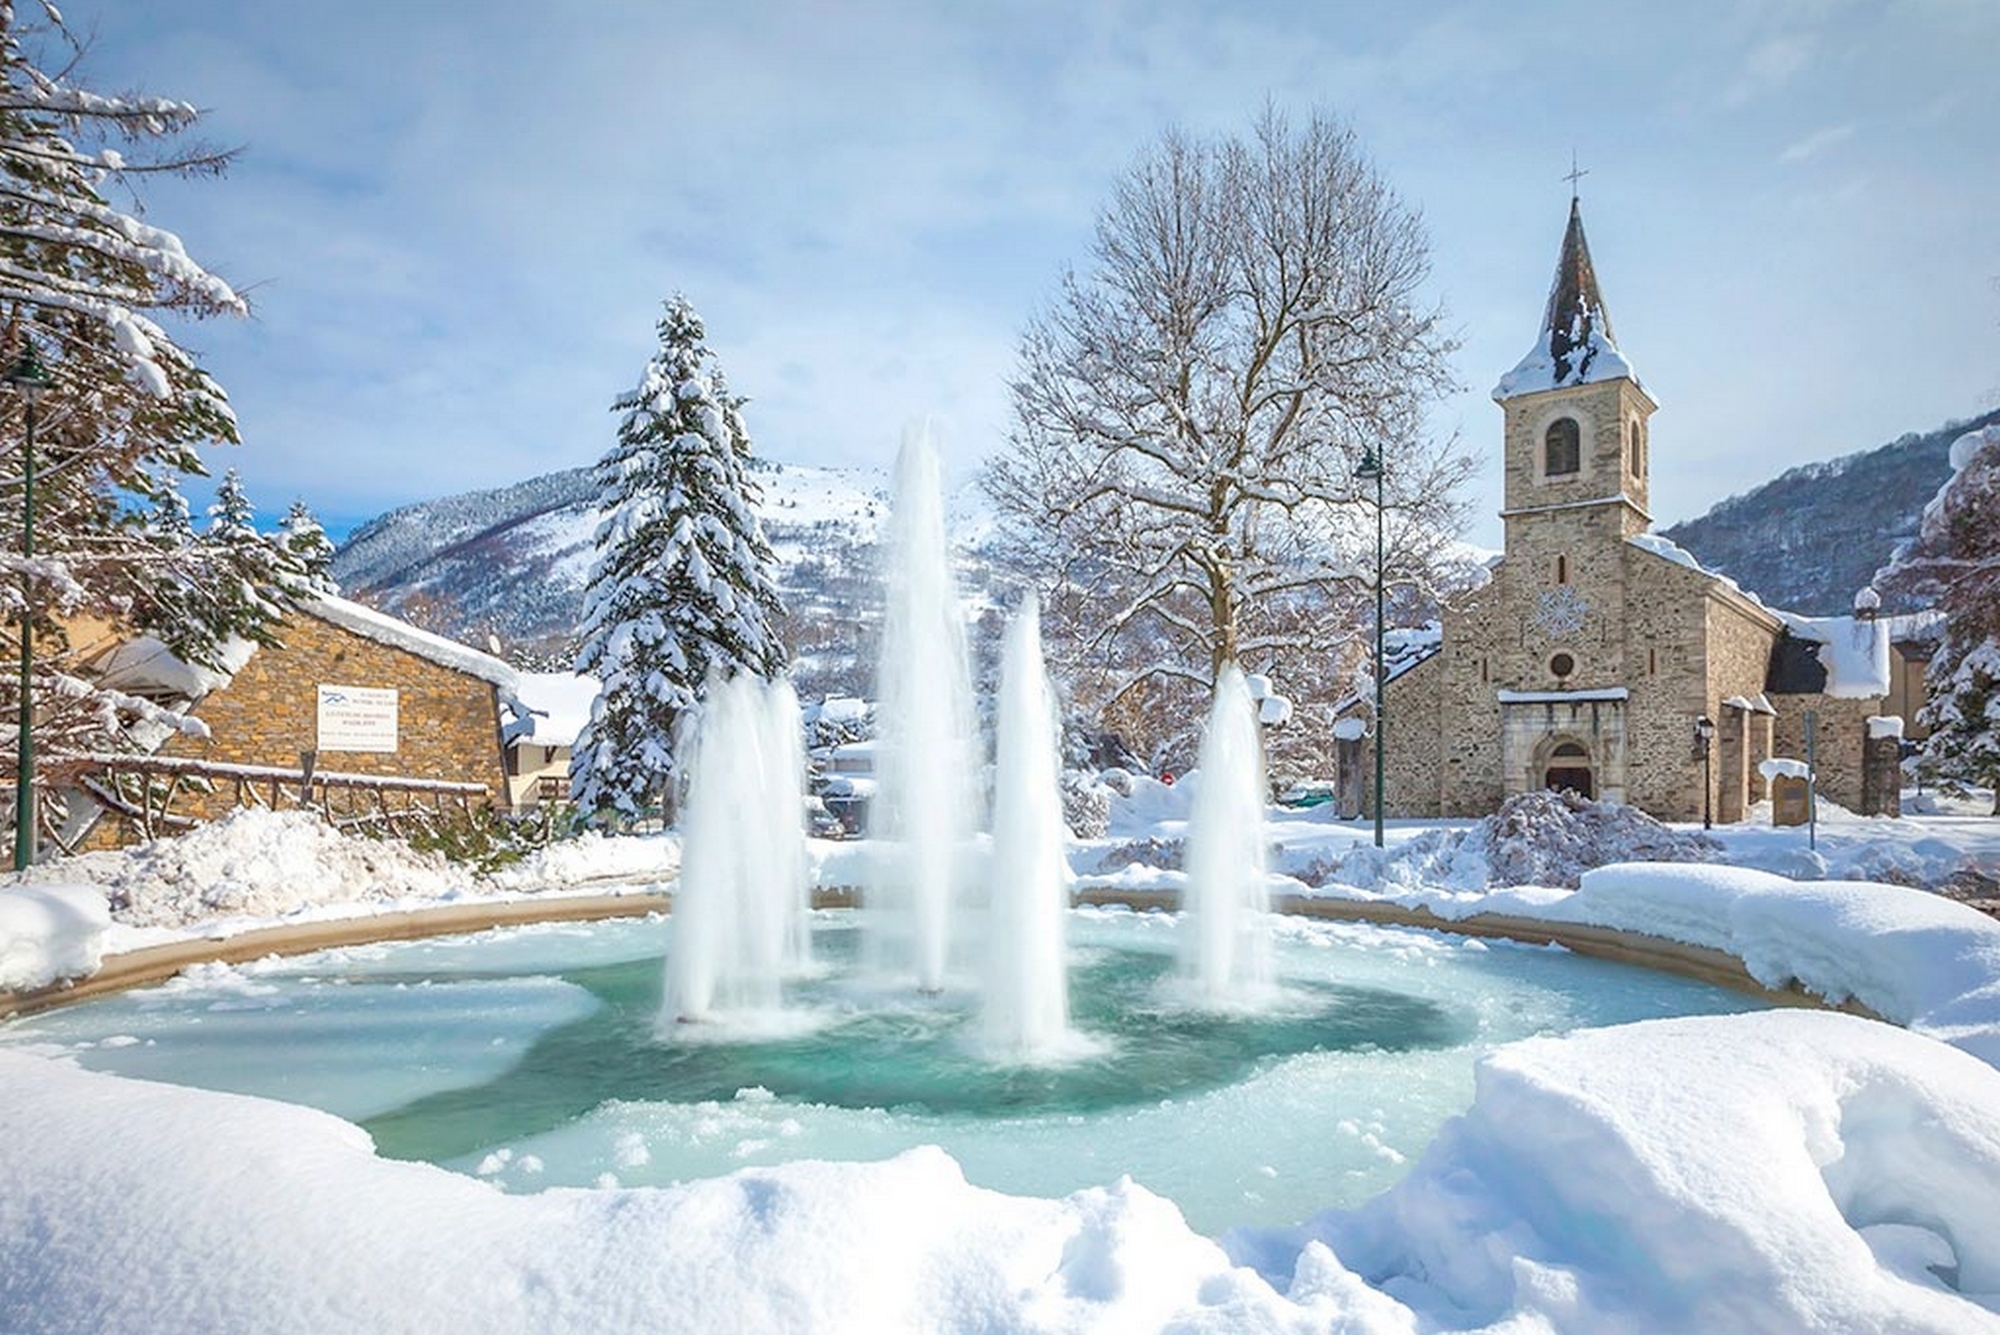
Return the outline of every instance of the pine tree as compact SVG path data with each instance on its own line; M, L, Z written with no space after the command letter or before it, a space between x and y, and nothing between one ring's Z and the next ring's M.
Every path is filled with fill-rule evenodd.
M302 499L294 499L280 525L279 542L290 555L301 577L313 592L337 592L337 587L329 572L336 548L325 532L321 523Z
M1924 745L1923 767L1935 779L2000 789L2000 427L1991 426L1962 436L1951 448L1952 477L1925 510L1918 538L1883 577L1887 585L1931 597L1945 618L1944 635L1926 673L1928 698L1918 720L1932 730Z
M572 783L581 811L627 819L674 806L678 731L697 706L710 673L774 676L784 667L784 652L771 627L781 611L772 575L775 560L755 512L761 490L748 470L752 447L739 410L705 341L703 322L684 296L675 295L658 324L659 346L635 389L615 400L612 411L622 414L615 443L596 467L603 517L596 532L596 560L587 584L578 671L597 676L602 688L573 752Z
M121 702L97 695L66 660L63 626L80 613L172 639L188 657L208 662L228 636L267 637L277 599L236 597L242 582L264 580L270 561L246 542L224 548L190 540L178 480L203 474L198 446L239 440L225 393L155 319L166 316L243 315L248 308L230 286L189 258L178 238L117 208L106 196L152 174L199 175L220 173L229 155L173 143L198 120L189 104L139 95L101 96L69 82L81 48L47 0L23 23L16 6L0 0L0 365L11 366L31 350L50 381L37 404L33 522L36 560L24 564L15 542L24 529L24 398L0 387L0 534L9 535L0 558L0 614L16 625L26 608L35 628L36 731L41 755L54 761L66 750L116 746ZM62 74L45 74L28 47L53 51ZM6 713L18 710L15 682L0 684ZM222 603L199 595L216 587L230 595Z

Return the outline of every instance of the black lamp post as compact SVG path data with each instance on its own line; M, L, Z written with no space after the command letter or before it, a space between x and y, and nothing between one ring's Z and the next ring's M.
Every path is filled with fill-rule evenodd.
M1375 688L1373 833L1375 847L1384 847L1384 743L1386 683L1384 679L1385 597L1384 582L1385 557L1384 536L1384 463L1372 447L1367 447L1355 474L1356 480L1375 482L1376 540L1375 565L1375 625L1373 662Z
M1716 726L1712 718L1704 714L1698 717L1695 723L1695 732L1699 751L1703 766L1703 824L1705 829L1712 829L1712 752Z
M25 439L22 466L23 538L22 604L19 637L19 712L14 857L16 871L29 867L34 858L35 828L34 763L32 737L32 576L29 569L34 557L34 509L36 403L49 384L49 376L39 362L32 341L25 341L21 355L4 378L4 382L20 393L25 403Z

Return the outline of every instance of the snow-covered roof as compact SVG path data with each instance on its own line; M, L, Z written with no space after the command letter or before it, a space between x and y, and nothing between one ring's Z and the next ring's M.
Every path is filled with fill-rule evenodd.
M1859 699L1888 694L1890 683L1890 621L1881 618L1833 617L1808 617L1782 611L1778 614L1795 636L1819 644L1818 660L1826 670L1825 694L1835 698Z
M427 631L366 606L330 595L307 600L302 610L363 637L488 682L500 688L509 698L518 698L520 673L496 657Z
M573 746L577 735L590 717L592 705L601 688L598 679L587 675L563 672L523 672L518 674L517 698L525 713L523 722L509 731L509 744L525 742L547 747Z
M1624 378L1639 383L1635 370L1616 346L1608 316L1589 255L1577 200L1573 198L1570 215L1541 330L1533 347L1491 392L1496 402L1541 391Z
M214 668L187 663L159 640L151 636L139 636L115 645L94 664L99 685L135 695L173 695L194 701L223 686L248 662L256 649L255 642L233 637L218 647L218 662Z

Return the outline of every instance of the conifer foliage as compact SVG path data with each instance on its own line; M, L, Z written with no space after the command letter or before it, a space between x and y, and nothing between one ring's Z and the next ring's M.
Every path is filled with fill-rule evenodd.
M784 667L784 652L772 628L781 611L773 577L774 558L754 509L761 492L750 470L752 447L739 410L708 347L702 320L684 296L675 295L658 324L659 345L636 387L612 404L621 417L616 442L597 466L602 517L596 533L596 560L586 587L583 634L576 670L598 677L602 687L572 754L572 785L579 808L594 817L627 820L675 805L677 733L697 706L711 673L774 676Z
M1932 778L2000 789L2000 425L1960 436L1951 449L1953 476L1926 509L1918 538L1885 575L1885 583L1931 597L1945 616L1944 635L1927 671L1928 699L1918 718L1932 730L1925 744L1923 765Z
M206 175L221 172L230 155L180 141L198 117L187 103L140 95L101 96L71 82L82 49L52 4L0 2L0 370L32 351L49 379L38 401L33 500L34 560L24 562L24 396L0 386L0 619L16 627L26 607L35 627L36 736L42 757L119 745L118 721L130 704L96 692L67 659L62 627L79 613L161 636L193 660L212 661L228 638L267 639L292 567L255 536L212 542L194 532L178 490L181 479L205 474L198 447L238 441L237 427L224 392L158 321L166 318L245 314L246 304L230 286L190 258L178 238L114 203L149 175ZM0 684L8 714L18 708L14 681Z

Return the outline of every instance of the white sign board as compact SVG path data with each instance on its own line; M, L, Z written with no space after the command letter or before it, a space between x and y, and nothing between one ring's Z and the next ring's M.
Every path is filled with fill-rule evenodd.
M396 752L398 737L398 694L397 689L321 684L317 686L317 748L322 751L374 752Z

